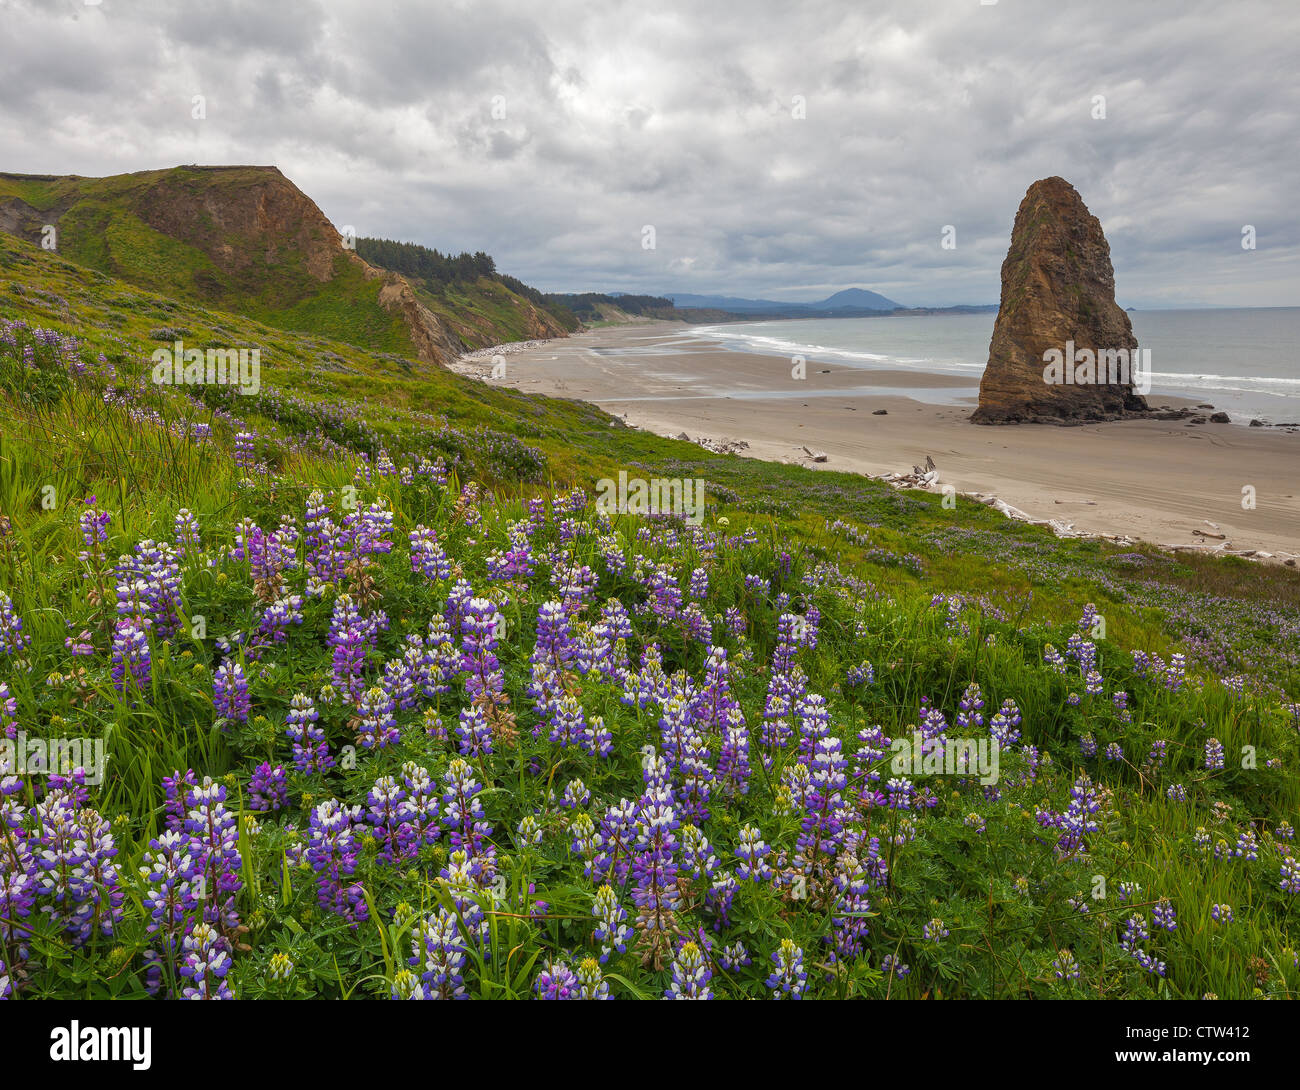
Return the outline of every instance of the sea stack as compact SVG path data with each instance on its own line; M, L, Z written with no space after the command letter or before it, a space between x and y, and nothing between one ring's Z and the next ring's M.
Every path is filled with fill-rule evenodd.
M1098 219L1090 214L1076 190L1059 176L1033 182L1021 203L1014 223L1010 247L1002 267L1000 304L973 422L982 424L1039 423L1074 424L1146 414L1149 407L1133 386L1142 373L1134 356L1138 346L1128 315L1115 301L1114 275L1108 246ZM1051 366L1060 355L1060 371Z

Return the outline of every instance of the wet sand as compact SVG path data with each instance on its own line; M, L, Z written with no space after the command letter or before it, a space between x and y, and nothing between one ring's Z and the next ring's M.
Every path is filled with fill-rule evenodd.
M1290 558L1300 553L1300 434L1282 429L1181 421L1126 421L1071 427L1040 425L979 426L968 423L979 389L964 377L903 370L868 370L808 357L802 379L793 377L791 359L732 351L676 322L607 327L552 341L505 346L467 357L456 369L520 390L589 401L641 428L666 436L746 441L745 456L876 476L909 470L931 456L939 472L938 487L951 485L960 493L994 495L1033 518L1061 520L1080 532L1127 536L1167 546L1205 544L1235 551L1255 549ZM490 377L494 354L504 361L504 378ZM1162 396L1151 403L1179 407L1193 403ZM802 447L829 455L825 463L812 463ZM1253 488L1255 507L1242 508L1245 488ZM1196 529L1226 535L1223 541L1196 536Z

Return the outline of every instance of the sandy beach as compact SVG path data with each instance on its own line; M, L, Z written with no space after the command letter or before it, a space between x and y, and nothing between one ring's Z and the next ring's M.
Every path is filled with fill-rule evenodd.
M734 351L675 322L603 327L564 339L500 347L465 357L456 369L519 390L593 402L632 425L667 436L745 441L743 455L875 476L907 471L931 457L938 469L938 487L951 485L960 493L996 496L1032 518L1059 520L1078 532L1127 536L1166 546L1197 545L1234 551L1257 550L1288 559L1300 552L1300 434L1283 429L1181 421L1127 421L1072 427L1037 425L979 426L968 423L979 390L958 376L899 370L869 370L808 358L803 379L793 378L791 359ZM493 355L504 358L505 377L491 377ZM1162 396L1151 403L1179 407L1192 403ZM1254 509L1243 507L1243 489L1253 488ZM826 462L813 463L804 447L827 454Z

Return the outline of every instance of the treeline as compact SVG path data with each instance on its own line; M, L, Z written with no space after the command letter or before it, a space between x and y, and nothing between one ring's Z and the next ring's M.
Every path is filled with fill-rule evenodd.
M571 332L579 326L579 319L566 307L516 278L496 271L494 258L481 251L473 253L463 252L455 256L418 244L390 240L358 237L356 241L356 253L370 264L402 274L427 291L436 294L453 284L473 284L484 278L498 282L512 292L525 298L554 317L562 327Z
M553 294L544 296L548 303L565 307L583 321L599 320L601 316L600 306L613 306L627 313L640 316L664 318L681 317L675 310L672 299L647 295L625 295L613 296L601 293Z
M357 237L355 253L371 264L400 273L431 288L458 283L472 283L483 277L497 277L494 259L482 251L471 254L466 251L454 256L417 244L389 240Z

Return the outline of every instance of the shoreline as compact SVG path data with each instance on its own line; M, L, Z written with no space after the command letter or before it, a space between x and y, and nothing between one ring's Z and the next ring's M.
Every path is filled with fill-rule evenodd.
M792 377L790 359L726 347L676 322L652 322L600 327L564 338L498 346L463 355L451 369L487 382L528 392L589 401L634 427L765 460L861 474L900 486L948 489L1065 536L1094 536L1125 543L1141 541L1164 547L1294 563L1300 552L1300 436L1287 428L1147 419L1061 426L1041 424L975 425L968 422L977 396L955 397L954 376L934 372L874 371L809 357L802 380ZM1192 399L1161 397L1160 403L1174 409L1197 405ZM911 469L925 465L932 457L936 473L918 477ZM941 392L953 400L932 400Z

